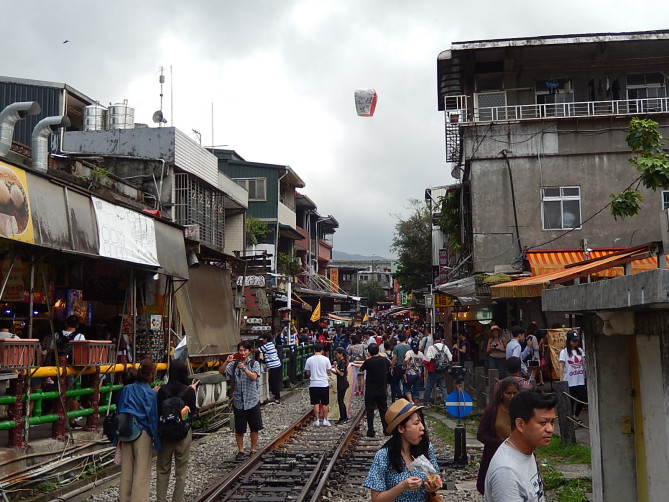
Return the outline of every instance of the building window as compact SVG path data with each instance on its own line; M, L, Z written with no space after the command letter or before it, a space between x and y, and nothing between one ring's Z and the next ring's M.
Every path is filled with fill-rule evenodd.
M567 187L549 187L543 188L542 199L542 206L543 230L554 230L577 229L581 228L580 191L580 187Z
M669 209L669 191L663 191L662 194L662 209L664 210Z
M265 189L266 182L266 178L250 178L248 179L236 179L234 180L237 184L246 189L249 193L249 201L266 201L266 187Z
M628 99L658 98L659 97L666 97L665 82L664 77L661 72L653 73L633 74L627 75L627 89Z

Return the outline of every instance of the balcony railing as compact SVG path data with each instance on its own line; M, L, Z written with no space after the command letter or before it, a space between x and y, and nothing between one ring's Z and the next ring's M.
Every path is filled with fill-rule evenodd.
M454 110L447 109L446 113L450 116L449 123L458 122L462 123L496 121L507 121L567 117L583 117L669 113L669 97L653 98L581 102L546 104L525 104L475 108L469 111L467 108ZM460 99L461 104L466 103L467 99Z

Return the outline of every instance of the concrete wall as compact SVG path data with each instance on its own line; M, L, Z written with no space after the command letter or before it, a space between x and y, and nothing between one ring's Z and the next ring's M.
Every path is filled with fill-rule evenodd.
M587 312L584 323L592 457L594 501L623 500L653 501L666 499L669 492L669 477L666 470L669 465L669 397L667 393L669 378L669 304L667 298L669 270L655 270L648 272L575 286L546 290L542 296L543 309L555 312Z
M590 421L590 429L593 477L593 495L596 502L619 500L637 500L634 434L621 434L621 420L625 417L633 418L633 394L630 369L629 336L606 336L596 329L597 321L591 318L586 324L585 344L587 348L586 357L586 372L588 387L588 410Z
M625 247L660 239L658 214L662 206L662 194L643 190L642 210L637 217L616 221L606 209L582 224L582 228L561 236L565 230L542 230L542 187L579 186L581 193L581 222L604 208L610 202L610 193L621 191L628 187L637 174L627 160L631 155L624 142L627 120L592 119L587 121L564 119L559 126L550 122L533 123L497 124L466 128L464 144L470 149L469 176L471 184L472 235L475 272L493 272L496 265L509 265L519 254L516 238L511 187L507 165L500 152L507 149L513 180L521 246L555 249L579 248L581 239L587 238L590 247ZM470 145L481 146L475 152ZM559 236L557 240L541 245Z
M226 217L225 226L224 254L233 255L236 250L243 254L245 247L245 216L242 212L232 216Z

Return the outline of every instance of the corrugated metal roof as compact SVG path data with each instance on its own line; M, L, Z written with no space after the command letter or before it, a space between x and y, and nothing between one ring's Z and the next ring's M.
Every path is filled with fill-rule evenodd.
M34 86L47 88L64 89L69 93L84 101L94 103L95 101L83 93L67 84L63 83L29 79L4 76L0 76L0 83L5 82L28 86Z

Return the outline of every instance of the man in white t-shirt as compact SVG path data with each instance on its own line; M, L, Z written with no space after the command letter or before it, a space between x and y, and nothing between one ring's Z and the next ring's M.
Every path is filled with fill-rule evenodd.
M328 358L323 355L324 349L322 344L316 343L314 347L314 355L308 358L305 365L305 372L310 379L309 391L310 397L310 402L314 409L315 420L313 426L321 426L319 408L322 406L323 417L322 426L331 426L331 424L327 419L329 412L329 392L328 371L332 368L332 364Z
M512 400L509 407L509 413L511 421L511 432L509 437L501 444L490 463L485 479L484 502L546 502L543 483L534 451L537 447L549 445L554 430L556 398L537 390L526 390L517 394Z

